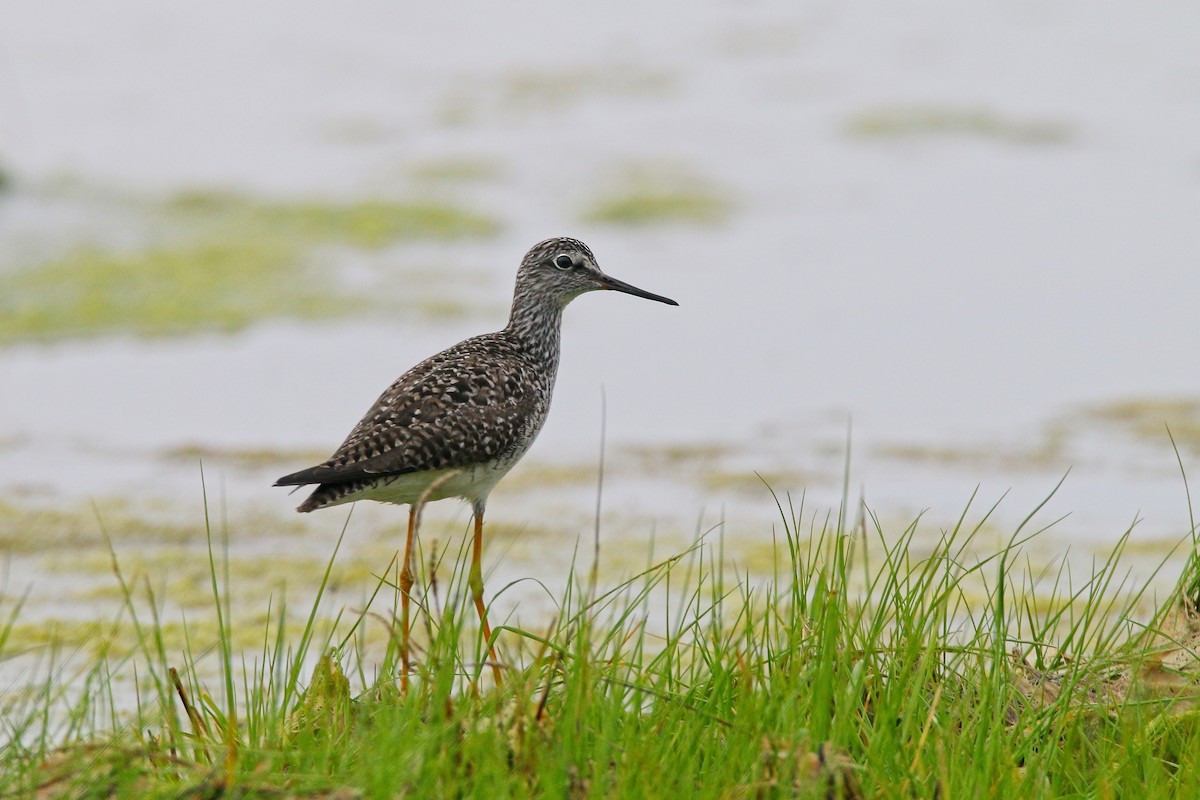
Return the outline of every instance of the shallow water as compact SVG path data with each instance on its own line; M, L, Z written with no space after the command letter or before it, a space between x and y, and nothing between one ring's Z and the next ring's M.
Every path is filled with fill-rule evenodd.
M1131 398L1200 397L1200 379L1189 358L1200 286L1200 127L1194 35L1200 12L1189 4L1095 11L1087 2L977 8L930 2L857 10L833 4L732 4L701 10L679 3L572 8L531 4L410 9L379 1L279 14L267 3L214 3L181 14L152 3L128 2L101 8L41 2L8 15L0 46L0 164L12 181L0 204L0 270L85 242L130 248L155 231L143 208L184 189L215 187L278 197L436 196L498 216L504 231L492 238L396 245L380 257L389 263L443 268L445 299L469 304L467 316L377 315L329 321L267 320L243 332L145 340L124 336L0 348L0 495L20 504L73 507L89 498L135 499L198 524L201 454L209 487L237 513L265 514L289 525L296 498L269 487L271 479L331 450L378 393L407 366L466 335L502 326L514 265L532 241L566 232L589 241L611 274L680 301L677 310L621 296L585 296L568 309L555 410L531 456L494 495L489 519L535 532L555 530L556 572L569 562L569 543L590 536L602 421L606 430L605 529L618 550L656 534L679 543L722 519L737 542L769 541L775 504L754 475L818 508L837 508L849 436L850 495L899 525L925 511L931 533L953 522L976 489L985 508L1007 492L994 523L1009 531L1071 471L1040 519L1058 519L1048 552L1073 542L1090 559L1141 517L1136 536L1150 543L1182 538L1188 529L1186 496L1169 440L1096 420L1086 409ZM717 221L620 225L589 221L589 208L646 180L710 192L730 207ZM514 578L546 566L546 548L528 540L490 553L497 576ZM328 542L342 518L304 519L313 542ZM403 513L374 510L356 519L358 535ZM445 532L462 529L461 510L439 511ZM1196 449L1183 449L1184 465L1196 473Z

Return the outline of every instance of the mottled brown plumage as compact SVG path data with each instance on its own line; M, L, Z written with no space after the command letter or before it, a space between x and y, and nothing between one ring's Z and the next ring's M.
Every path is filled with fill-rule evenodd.
M318 485L298 509L302 513L363 498L408 505L416 501L431 484L444 478L428 499L464 497L480 512L491 489L530 447L547 417L558 367L562 309L576 296L592 289L613 289L675 305L674 301L639 290L602 274L589 247L576 239L559 238L542 241L527 253L518 271L509 325L500 331L470 338L416 365L395 381L380 397L337 450L325 463L281 477L276 486ZM455 469L461 473L448 479L442 477Z
M416 365L385 391L334 454L325 463L279 479L278 485L320 484L298 510L308 511L352 500L374 488L378 495L410 474L440 474L443 470L491 464L512 466L529 447L546 418L556 373L538 362L507 329L466 340Z

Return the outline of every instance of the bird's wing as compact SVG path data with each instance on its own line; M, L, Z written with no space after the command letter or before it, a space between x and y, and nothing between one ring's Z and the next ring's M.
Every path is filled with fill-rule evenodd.
M323 464L279 478L276 486L341 483L428 470L466 466L492 460L518 448L538 416L540 383L536 368L514 354L478 353L476 340L469 340L425 361L400 377L385 391L334 454Z

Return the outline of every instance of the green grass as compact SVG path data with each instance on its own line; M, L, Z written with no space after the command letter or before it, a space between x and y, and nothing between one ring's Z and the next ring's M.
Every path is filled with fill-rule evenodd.
M249 648L220 535L209 539L209 610L181 649L165 642L161 599L112 560L126 609L112 624L135 631L134 651L75 657L63 646L13 654L6 645L24 610L16 600L0 618L0 658L35 658L27 689L4 694L0 786L2 797L503 797L894 798L1189 797L1200 791L1200 712L1191 710L1200 626L1195 615L1200 564L1193 555L1174 593L1156 610L1143 590L1122 582L1121 546L1089 576L1020 569L1023 546L1039 535L1029 518L991 552L980 542L994 510L967 510L930 550L919 519L902 531L886 530L866 511L860 523L845 525L846 509L823 515L782 503L776 537L772 574L752 580L725 565L721 531L712 531L683 553L648 559L644 571L613 586L596 586L585 570L559 594L553 618L530 630L493 621L507 682L494 688L466 593L465 561L444 558L425 569L417 596L415 673L407 696L398 691L396 637L371 638L370 631L395 631L395 562L381 565L360 606L327 620L320 597L291 624L294 613L280 596ZM135 676L136 694L118 698L116 676ZM338 555L335 549L321 585L323 592Z

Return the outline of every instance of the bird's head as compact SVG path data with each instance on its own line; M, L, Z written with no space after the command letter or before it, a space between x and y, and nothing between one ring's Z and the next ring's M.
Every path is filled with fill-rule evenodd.
M671 305L679 305L674 300L648 292L609 276L601 271L590 248L580 240L564 237L546 239L536 245L525 255L517 275L517 294L539 295L562 307L581 294L591 291L602 290L617 291Z

